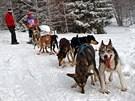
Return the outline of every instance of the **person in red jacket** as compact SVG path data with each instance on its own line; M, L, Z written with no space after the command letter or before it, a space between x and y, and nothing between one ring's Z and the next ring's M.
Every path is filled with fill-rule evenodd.
M12 14L12 9L8 9L8 13L5 15L5 19L6 25L8 28L11 34L11 44L19 44L17 41L16 37L15 28L15 21Z
M29 42L26 43L31 44L32 44L32 36L33 32L32 34L32 29L35 29L37 26L37 19L33 17L35 16L32 16L32 12L29 12L27 17L26 20L26 25L29 30Z

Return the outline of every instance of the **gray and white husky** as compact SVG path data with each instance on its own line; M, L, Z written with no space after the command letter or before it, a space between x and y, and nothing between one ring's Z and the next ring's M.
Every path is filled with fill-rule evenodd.
M105 78L105 71L110 72L109 81L111 82L113 79L113 72L116 71L118 75L120 80L121 88L122 91L126 91L127 89L124 83L124 81L122 73L120 60L117 52L113 46L112 47L112 42L110 38L108 45L105 45L103 41L104 40L102 40L99 50L99 72L102 77L101 77L103 89L102 88L103 92L102 90L103 93L107 93L109 92L105 86L106 81Z

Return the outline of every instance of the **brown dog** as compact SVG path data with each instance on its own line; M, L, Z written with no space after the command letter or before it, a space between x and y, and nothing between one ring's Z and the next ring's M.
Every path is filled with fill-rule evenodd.
M51 35L47 34L48 35L44 35L40 37L40 49L38 55L40 54L41 50L44 50L41 52L45 52L44 49L45 47L47 54L48 52L47 47L50 47L51 39Z
M67 38L62 38L60 41L59 46L60 50L58 54L57 54L59 62L59 66L63 65L63 67L66 67L65 59L67 55L67 57L69 62L71 62L70 57L69 59L69 54L73 60L72 52L71 54L71 49L69 40L65 39Z
M55 50L55 46L57 46L58 49L58 44L57 40L58 36L56 35L52 35L46 34L48 35L44 35L40 37L40 42L39 40L40 45L40 49L38 55L40 54L41 50L43 50L42 52L44 52L44 47L45 48L47 53L49 53L49 50L48 52L47 48L50 48L51 52L50 53L50 55L54 53L52 52L57 53Z

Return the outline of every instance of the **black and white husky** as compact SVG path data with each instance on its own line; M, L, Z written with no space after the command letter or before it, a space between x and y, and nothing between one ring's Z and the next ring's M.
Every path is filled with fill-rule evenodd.
M102 91L103 90L102 92L104 93L108 93L109 92L105 86L106 81L105 78L105 71L110 72L109 81L111 82L113 79L113 73L115 70L118 74L120 80L121 88L122 91L126 91L127 89L124 83L124 81L122 73L120 60L117 52L113 46L112 45L111 39L110 38L108 45L105 45L103 41L101 43L99 50L99 72L102 77L101 78L103 87Z

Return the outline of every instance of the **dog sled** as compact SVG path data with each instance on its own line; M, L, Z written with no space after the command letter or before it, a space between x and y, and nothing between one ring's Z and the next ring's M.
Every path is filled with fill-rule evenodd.
M47 25L43 25L39 26L39 27L41 31L40 33L42 37L44 35L50 34L50 30L51 31L49 26Z

